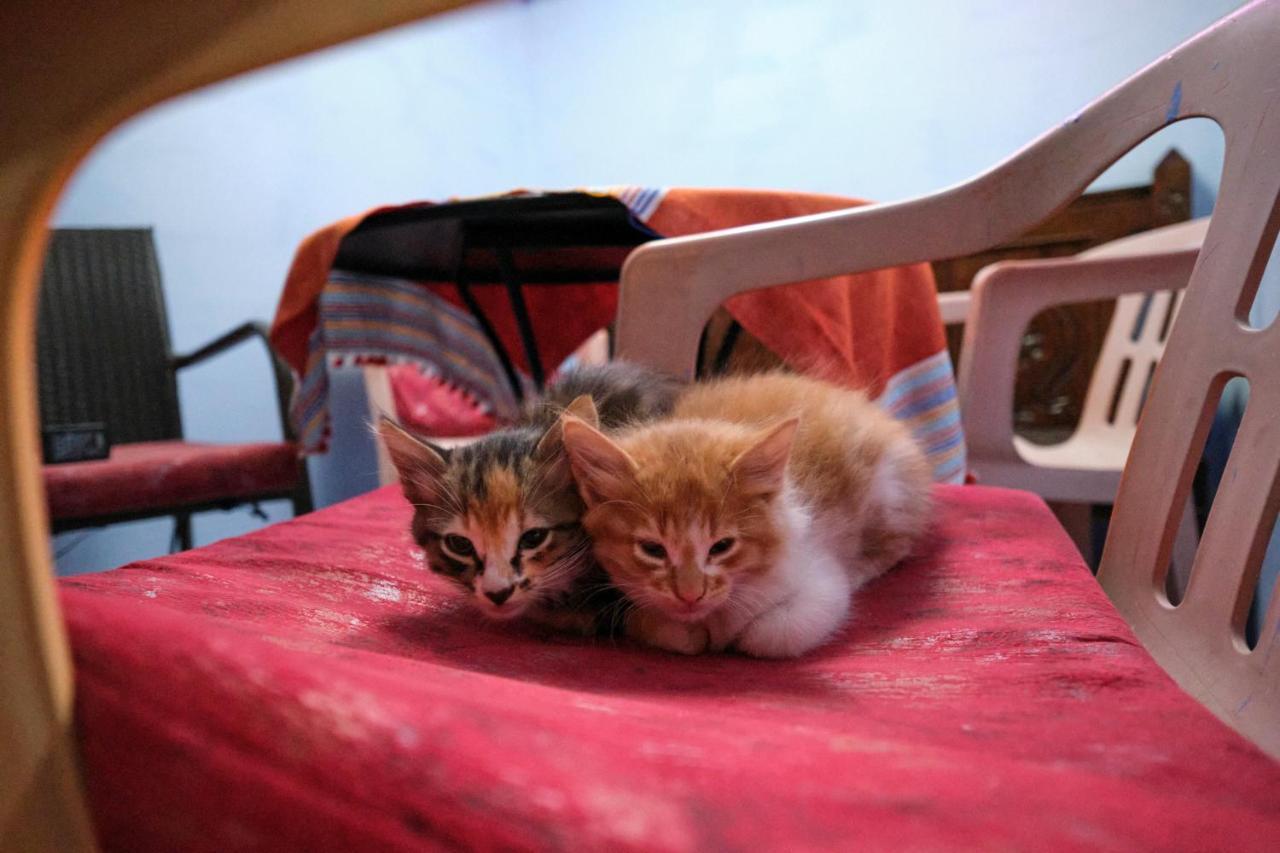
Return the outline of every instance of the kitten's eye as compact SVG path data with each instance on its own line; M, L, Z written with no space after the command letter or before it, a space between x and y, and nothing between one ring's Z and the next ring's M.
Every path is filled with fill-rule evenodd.
M653 540L641 540L637 542L637 546L643 554L652 558L659 559L665 559L667 556L667 551L663 545Z
M442 541L447 550L458 556L465 557L475 556L475 549L473 543L465 537L454 534L447 534Z
M712 544L708 553L712 557L724 554L733 548L735 541L732 537L727 537L719 540Z
M537 548L546 541L550 532L548 528L532 528L523 533L518 543L519 550L529 550Z

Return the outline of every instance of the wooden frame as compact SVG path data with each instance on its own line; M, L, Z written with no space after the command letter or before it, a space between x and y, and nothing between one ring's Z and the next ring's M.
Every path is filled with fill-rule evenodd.
M78 781L71 738L72 678L69 652L56 602L41 474L35 387L35 307L47 225L55 201L72 170L100 137L128 117L168 97L276 61L465 4L465 0L388 0L374 4L321 0L220 0L178 5L151 0L52 2L13 1L0 5L0 110L6 118L0 141L0 400L0 575L0 848L27 851L93 849L93 834Z
M1116 159L1176 119L1207 116L1221 125L1226 141L1225 166L1215 213L1149 396L1120 488L1100 571L1101 583L1152 654L1182 686L1272 755L1280 755L1280 654L1267 654L1279 641L1280 597L1273 598L1254 654L1243 642L1244 621L1280 500L1280 374L1280 323L1259 331L1248 326L1248 315L1280 225L1280 110L1273 96L1280 78L1274 58L1280 54L1280 0L1257 0L1166 55L994 168L964 183L927 197L646 244L632 253L622 273L617 341L619 355L687 376L693 371L700 331L717 306L732 295L753 289L975 253L1014 238L1060 210ZM1249 378L1252 394L1194 565L1186 596L1176 608L1166 597L1164 583L1174 539L1221 387L1235 374Z

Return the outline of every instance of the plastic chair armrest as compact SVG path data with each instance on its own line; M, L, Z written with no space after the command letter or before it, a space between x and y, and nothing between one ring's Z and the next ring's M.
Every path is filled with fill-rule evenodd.
M1114 298L1125 294L1182 289L1187 284L1198 253L1195 249L1173 252L1108 258L1073 258L999 262L980 270L970 291L971 305L964 332L957 382L966 441L976 468L981 460L1021 460L1013 441L1012 415L1017 358L1023 335L1031 319L1041 311L1052 306Z
M937 300L940 314L943 324L947 326L964 324L967 320L970 309L971 295L967 290L938 293Z

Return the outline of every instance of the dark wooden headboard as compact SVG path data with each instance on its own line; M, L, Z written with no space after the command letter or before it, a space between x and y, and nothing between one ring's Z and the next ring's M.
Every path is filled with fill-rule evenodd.
M1190 219L1190 163L1177 150L1170 150L1156 167L1151 184L1086 194L1027 235L991 250L933 264L939 292L966 290L979 270L997 261L1070 255L1131 234ZM1077 425L1086 390L1113 310L1113 302L1105 301L1055 308L1038 315L1024 335L1015 394L1015 424L1018 431L1033 440L1052 442L1063 439ZM957 365L962 329L948 328L948 343L953 361Z

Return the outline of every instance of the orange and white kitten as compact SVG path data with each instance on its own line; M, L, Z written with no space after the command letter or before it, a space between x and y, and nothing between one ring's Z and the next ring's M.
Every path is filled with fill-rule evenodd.
M776 658L797 656L827 641L847 620L852 592L905 557L926 527L930 508L930 470L908 430L859 393L799 376L768 373L691 386L678 398L670 419L625 431L611 438L569 414L563 421L563 444L587 510L583 520L598 558L613 582L635 606L628 616L628 633L649 645L690 654L734 648L753 656Z

